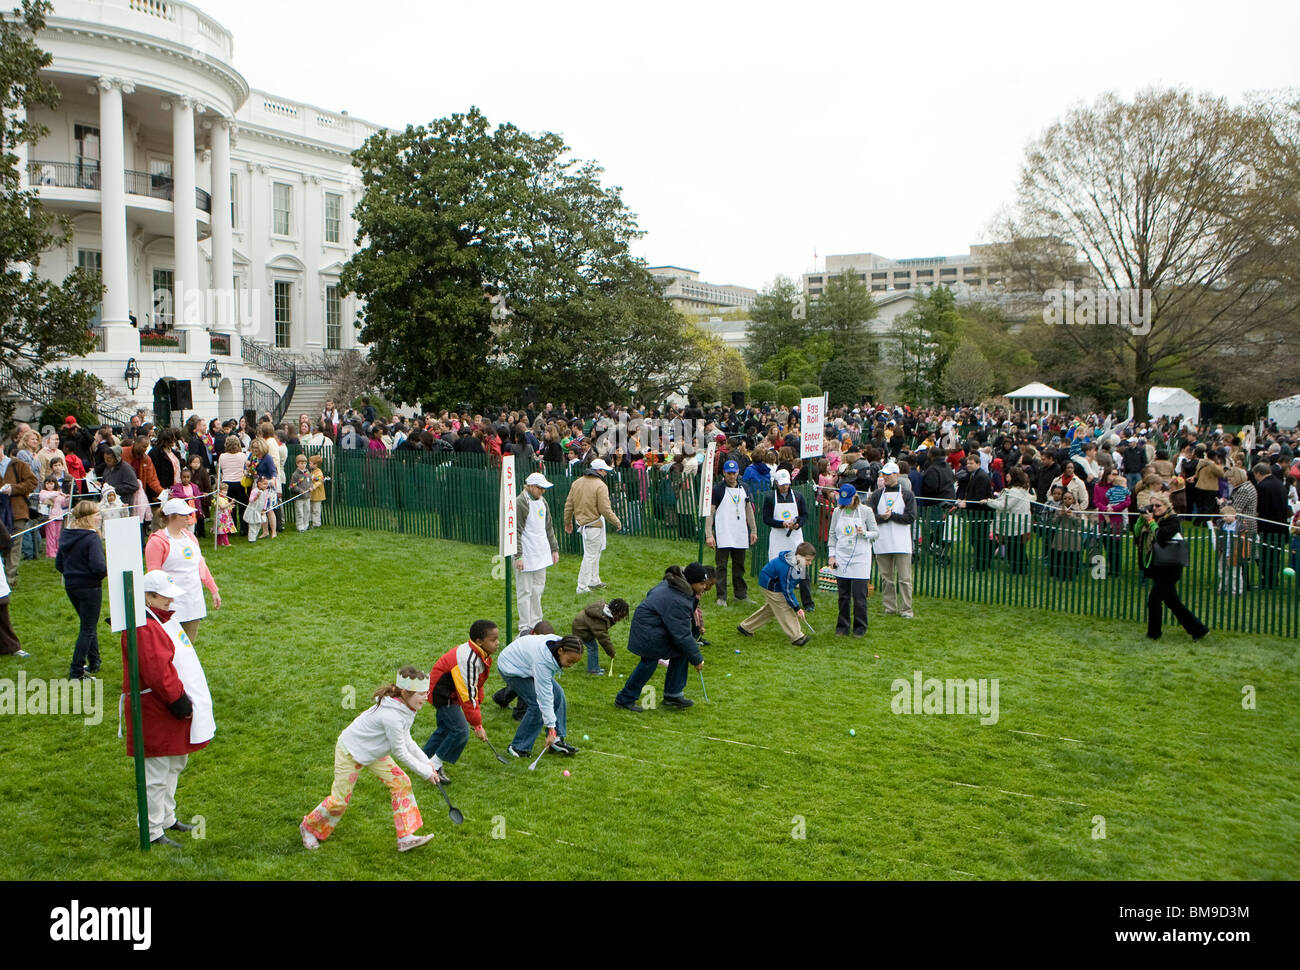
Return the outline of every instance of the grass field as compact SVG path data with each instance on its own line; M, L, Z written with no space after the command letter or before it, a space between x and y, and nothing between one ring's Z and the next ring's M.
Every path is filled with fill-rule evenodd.
M122 657L116 636L101 634L106 707L102 723L89 727L77 716L9 716L0 735L0 877L7 879L745 879L1293 879L1300 875L1300 794L1295 745L1300 691L1295 642L1217 634L1196 645L1176 626L1154 645L1136 624L917 598L915 621L883 616L877 593L866 640L834 638L834 595L819 592L811 644L792 649L772 623L751 640L734 633L744 608L706 606L706 704L693 670L687 691L696 707L632 714L613 708L619 673L630 673L635 658L620 649L613 680L570 669L560 680L569 698L569 739L582 750L572 760L547 755L533 774L519 762L500 766L475 738L451 773L450 795L467 820L453 829L436 791L417 780L416 793L434 842L410 854L396 854L387 791L365 775L335 836L313 854L302 849L296 824L329 790L336 736L403 662L427 668L482 615L502 621L504 593L487 548L349 530L327 530L213 551L204 543L226 605L202 624L197 641L215 699L218 735L180 777L177 817L204 816L205 838L176 851L138 851L132 764L115 732ZM0 678L65 676L77 629L52 562L25 563L10 612L31 659L0 658ZM983 726L978 716L893 714L891 683L920 669L925 677L999 679L999 719ZM669 564L693 556L693 545L612 537L601 567L611 595L638 602ZM562 630L581 603L572 596L579 559L565 556L549 576L545 613ZM503 753L516 724L488 700L484 725ZM417 744L433 729L428 707L415 719ZM1257 709L1243 710L1243 686L1255 688ZM348 687L356 688L357 709L342 706Z

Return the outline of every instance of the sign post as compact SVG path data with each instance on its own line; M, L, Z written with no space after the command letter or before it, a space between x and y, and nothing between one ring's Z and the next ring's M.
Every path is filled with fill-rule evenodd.
M823 454L824 440L825 400L823 396L802 398L800 406L800 457L805 460L811 457L819 457Z
M505 606L506 628L506 643L513 641L513 584L514 558L517 554L518 536L515 499L516 488L514 455L502 456L499 517L499 552L505 563L506 599Z
M698 535L699 548L697 561L703 564L705 543L705 520L712 512L711 496L713 485L713 473L717 445L716 441L710 441L707 447L704 464L699 477L701 483L700 502L699 512L700 516Z
M140 848L147 853L150 849L149 826L143 750L144 746L140 692L137 629L137 617L145 615L143 587L143 563L139 519L132 517L108 520L104 525L109 584L111 629L114 633L125 632L127 649L126 663L129 676L133 746Z

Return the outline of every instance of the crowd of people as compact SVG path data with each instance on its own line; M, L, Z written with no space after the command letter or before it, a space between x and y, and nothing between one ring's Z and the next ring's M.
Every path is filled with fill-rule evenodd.
M24 656L6 609L23 558L53 557L79 625L69 677L94 677L102 665L97 636L106 566L99 533L105 519L136 517L143 533L148 615L146 751L151 839L173 846L175 786L186 757L210 741L211 700L200 669L181 672L176 649L193 645L208 604L221 608L220 591L199 542L210 528L218 549L245 523L249 542L280 535L289 503L300 531L320 525L329 450L362 450L368 460L407 450L481 454L488 465L513 454L523 485L514 499L520 539L515 560L520 636L502 649L494 621L476 620L466 640L423 670L406 666L337 740L333 790L299 825L304 845L315 849L338 825L362 767L377 775L391 788L399 850L427 842L409 779L394 760L439 786L473 735L488 742L481 708L494 661L504 685L492 697L520 721L507 755L526 760L544 730L544 751L572 757L566 696L554 675L586 658L587 674L604 675L599 652L616 659L609 628L630 617L628 649L639 660L612 699L622 709L639 714L643 689L661 665L666 668L662 705L688 709L688 668L704 669L704 596L713 589L717 605L750 605L747 557L757 544L759 520L767 526L767 562L755 565L761 597L736 633L749 637L774 619L794 647L810 642L814 580L837 590L837 636L866 636L871 577L882 584L884 613L913 618L912 563L918 542L942 549L965 534L976 573L1003 556L1011 573L1026 572L1031 537L1041 527L1052 576L1073 578L1084 532L1096 538L1106 560L1118 567L1127 540L1150 587L1147 634L1159 638L1165 607L1196 640L1210 630L1180 602L1176 586L1187 559L1185 529L1208 528L1219 551L1220 590L1234 595L1279 584L1289 542L1300 545L1300 435L1270 426L1229 431L1166 420L1134 422L1103 415L1027 414L985 409L835 408L828 414L820 456L803 460L798 409L763 407L570 410L565 404L485 415L451 411L385 419L370 405L340 414L330 401L320 416L281 424L191 417L181 429L152 427L141 414L125 429L84 430L71 415L61 429L16 427L0 456L0 553L6 554L0 597L0 652ZM696 478L712 480L703 526L714 563L671 566L635 608L621 597L584 604L561 636L543 615L542 592L561 553L546 493L556 472L571 478L561 526L583 537L576 595L599 594L607 529L623 529L610 497L610 474L659 466L684 538L696 534ZM422 747L409 739L416 712L427 702L434 707L436 727ZM822 511L820 532L810 530L809 494ZM828 566L814 577L820 542ZM185 731L199 711L203 729Z

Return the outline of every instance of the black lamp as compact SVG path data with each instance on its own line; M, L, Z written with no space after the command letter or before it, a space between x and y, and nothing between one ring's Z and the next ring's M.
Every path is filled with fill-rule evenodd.
M206 380L211 390L216 392L222 379L222 375L214 358L210 358L206 363L200 375L202 379Z
M134 395L139 386L141 374L137 366L135 358L131 357L127 361L124 377L129 390Z

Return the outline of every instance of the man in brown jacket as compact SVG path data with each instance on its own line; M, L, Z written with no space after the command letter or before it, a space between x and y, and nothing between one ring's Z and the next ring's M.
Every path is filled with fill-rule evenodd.
M599 570L600 556L605 547L605 523L612 525L616 531L621 530L621 522L612 510L608 487L604 480L610 468L601 458L593 460L583 476L572 484L564 508L564 526L566 533L573 533L575 525L581 530L584 554L577 582L577 594L582 595L606 586L600 579Z
M28 527L31 518L27 498L41 487L30 467L25 461L0 455L0 502L7 501L10 505L13 523L11 534L16 536ZM5 558L5 569L7 581L10 587L16 586L18 567L21 557L22 538L16 538Z
M629 610L627 602L622 599L614 599L608 603L597 602L587 605L572 621L572 633L584 643L587 653L587 674L600 675L606 673L599 665L597 645L612 659L615 655L615 649L609 635L609 630L612 625L628 616Z

